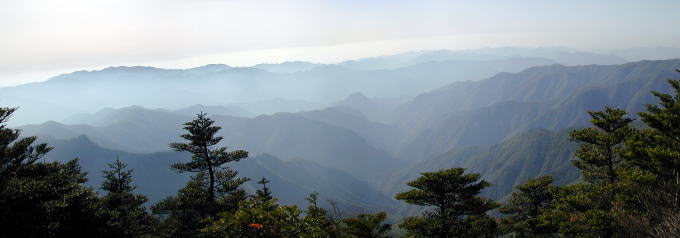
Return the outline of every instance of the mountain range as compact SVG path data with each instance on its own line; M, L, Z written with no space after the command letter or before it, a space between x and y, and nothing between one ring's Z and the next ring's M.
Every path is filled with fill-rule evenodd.
M678 77L674 70L680 68L680 59L646 60L626 63L628 58L604 54L587 53L560 48L495 48L472 51L425 51L351 61L331 65L294 62L279 64L262 64L246 68L212 65L184 70L171 70L143 67L121 67L62 75L45 82L0 89L1 105L20 101L19 122L36 121L18 127L25 136L36 136L56 147L48 159L63 161L76 157L80 158L93 186L101 182L100 171L117 156L134 168L139 190L155 201L172 194L187 181L187 174L178 175L168 167L170 163L188 159L189 155L169 151L168 144L181 141L182 124L193 119L197 113L206 113L223 129L218 133L225 138L219 146L248 150L253 157L230 165L246 176L256 179L267 176L276 195L286 203L303 205L305 195L317 190L324 199L330 199L353 211L389 210L402 215L412 214L415 208L401 205L393 199L394 194L407 188L404 183L415 178L422 172L454 167L464 167L494 184L482 194L495 199L505 199L515 186L536 175L554 175L558 184L567 184L579 180L578 171L570 164L576 144L568 140L569 129L589 126L588 111L610 106L626 109L633 118L647 104L658 103L649 91L670 92L666 79ZM43 92L50 92L43 98L30 97ZM246 186L252 191L258 187L252 182ZM44 122L51 113L58 119Z

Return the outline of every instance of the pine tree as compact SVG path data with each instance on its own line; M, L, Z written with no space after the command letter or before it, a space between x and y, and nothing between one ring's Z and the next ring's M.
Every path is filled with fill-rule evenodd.
M17 108L0 108L0 236L5 237L73 237L78 236L93 237L99 235L106 226L106 219L102 213L98 198L92 189L84 186L86 173L82 171L77 159L65 163L40 161L52 148L43 143L35 145L36 137L26 137L22 138L20 130L7 128L6 123Z
M671 95L655 91L651 92L659 99L659 104L646 104L646 112L638 113L647 127L634 134L626 141L628 161L638 167L641 171L633 178L634 192L631 199L632 214L647 221L639 230L646 230L647 234L651 234L658 237L663 237L677 234L680 230L680 85L680 80L667 80L673 91Z
M6 123L16 110L16 108L4 108L0 107L0 188L5 185L10 177L16 176L17 171L36 162L45 156L53 148L44 143L41 144L33 145L37 138L35 137L28 137L20 138L21 131L17 129L11 129L6 127Z
M391 225L384 223L387 216L386 212L382 211L374 214L366 214L362 213L354 217L343 219L343 224L345 225L344 232L351 237L362 238L385 238L390 237L386 234L391 230Z
M575 141L579 143L579 147L576 152L578 159L573 161L574 165L581 170L583 175L586 180L595 184L605 185L615 183L619 180L620 168L620 164L624 161L622 156L623 152L623 143L626 138L633 130L629 125L633 120L624 116L628 113L622 110L606 107L604 111L590 111L591 122L596 128L588 128L573 130L570 134L571 140Z
M127 164L119 160L118 155L116 157L116 161L108 165L111 170L106 170L102 172L105 180L103 182L100 188L110 194L125 193L131 193L135 187L131 185L132 181L132 170L126 170Z
M337 226L330 218L327 210L323 208L318 205L319 193L317 192L313 192L304 200L307 200L309 204L305 211L306 215L303 219L305 226L306 233L301 237L340 237L340 232Z
M216 198L215 194L215 185L220 167L227 163L237 161L247 157L248 153L243 150L227 151L227 147L213 148L216 145L224 138L215 134L222 128L218 126L213 126L214 121L206 117L206 113L199 113L196 120L185 123L184 129L189 132L180 136L190 142L188 143L171 143L170 147L179 152L188 152L192 153L192 161L187 163L176 163L171 167L181 172L207 172L209 181L209 184L205 200L210 203L214 203Z
M519 237L547 237L556 232L556 228L545 224L540 217L545 211L553 206L552 182L553 178L550 176L543 176L535 178L530 178L523 184L515 187L518 191L512 193L510 201L499 209L500 213L509 214L501 220L501 224L507 227L509 231L513 232Z
M101 199L109 218L108 228L104 235L111 237L139 237L151 234L156 223L155 218L148 213L144 205L148 200L145 196L133 193L135 186L132 185L132 169L126 169L127 165L118 159L109 165L110 170L103 171L104 180L100 188L105 191L106 195Z
M643 112L639 113L642 120L647 126L651 128L647 137L646 144L642 149L644 153L638 153L637 164L659 176L664 180L673 182L676 186L680 186L680 80L667 80L674 90L674 95L661 93L656 91L652 92L660 101L660 105L650 104L646 105L647 112Z
M209 224L216 215L223 212L233 212L237 210L240 203L247 198L246 192L240 187L250 179L238 177L238 172L223 166L230 162L238 161L248 156L247 152L242 150L228 152L226 147L214 148L223 138L215 135L221 128L213 125L214 121L206 117L205 113L200 113L195 120L186 123L184 128L188 133L180 136L190 142L186 143L174 143L169 146L177 151L186 151L192 153L192 162L172 164L172 168L180 172L195 172L185 187L178 191L176 196L167 198L152 206L153 213L166 217L159 226L161 231L175 237L197 236L201 234L200 230Z
M264 177L262 177L262 179L256 183L263 185L261 190L257 190L256 193L257 197L258 197L263 200L266 201L273 199L273 197L271 193L269 187L268 189L267 185L270 181L268 180Z
M561 194L560 200L562 204L557 207L562 210L553 214L571 213L576 217L580 217L578 222L565 223L560 229L564 230L579 231L585 230L602 237L612 237L615 233L614 210L617 197L622 194L624 189L621 183L623 174L629 167L624 159L626 151L624 143L629 136L636 131L629 125L634 119L627 118L624 110L605 107L604 111L592 111L588 112L591 117L591 123L596 127L572 130L570 134L571 140L579 143L579 147L575 153L577 159L572 161L575 166L580 169L584 179L593 185L582 185L566 187Z
M489 182L480 179L480 175L475 173L471 174L464 174L464 168L455 168L431 172L421 173L421 177L406 183L415 189L396 194L395 198L411 204L422 206L432 206L436 209L427 211L420 217L408 217L398 226L403 229L410 235L416 237L437 237L441 238L456 237L494 237L496 229L496 222L485 213L499 206L492 200L477 196L483 189L490 186Z

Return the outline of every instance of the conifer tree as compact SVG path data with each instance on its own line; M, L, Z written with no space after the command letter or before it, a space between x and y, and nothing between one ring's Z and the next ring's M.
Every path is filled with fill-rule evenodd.
M269 187L268 189L267 185L270 181L265 178L266 177L261 177L263 178L257 182L257 183L262 185L262 189L256 191L256 196L265 201L273 199L273 197L271 193Z
M571 140L578 142L579 146L575 154L579 158L573 161L574 165L580 169L585 179L590 182L600 185L604 185L616 183L619 179L620 169L620 164L624 161L623 156L623 143L626 138L633 130L629 125L633 120L624 116L628 113L622 110L606 107L604 111L590 111L591 122L596 128L588 128L573 130L570 134Z
M181 172L193 172L195 173L204 172L208 174L208 187L205 200L210 203L214 203L216 197L215 184L218 178L218 172L224 164L231 162L238 161L248 156L247 152L243 150L227 151L227 147L213 148L216 145L224 138L215 134L222 128L218 126L213 126L214 121L207 117L203 112L197 114L197 119L186 123L184 129L189 133L180 136L190 142L186 143L171 143L170 147L179 152L188 152L192 153L192 161L185 163L177 163L172 165L173 168Z
M512 193L510 201L499 209L500 213L509 214L501 220L501 224L507 227L508 230L513 232L519 237L548 237L557 230L553 227L542 221L540 216L553 206L552 182L553 178L550 176L542 176L535 178L530 178L523 184L515 187L518 191Z
M145 196L133 193L135 186L132 185L132 169L126 169L127 165L117 158L115 162L109 164L109 170L103 171L104 180L100 188L105 191L106 195L101 199L105 209L109 218L107 229L105 235L111 237L139 237L151 234L156 223L155 218L148 213L144 205L148 200Z
M374 214L369 214L361 213L354 217L342 219L345 226L344 233L348 234L350 237L363 238L385 238L390 237L386 234L391 230L391 225L384 223L387 216L386 212L382 211Z
M480 175L475 173L471 174L464 174L464 168L454 168L431 172L421 173L421 177L406 183L415 189L396 194L395 198L411 204L423 206L431 206L435 209L424 212L421 217L408 217L398 226L407 231L408 235L416 237L437 237L441 238L456 237L493 237L496 232L496 222L485 213L499 206L492 200L477 196L483 189L490 186L489 182L480 179Z
M340 232L337 226L329 217L328 210L323 208L318 205L319 193L317 192L313 192L304 200L307 200L309 204L305 211L306 215L303 219L303 221L306 225L305 226L306 234L302 237L340 237Z
M16 108L6 108L0 107L0 187L4 186L10 177L16 176L17 171L36 162L45 156L53 148L44 143L41 144L33 145L37 138L38 137L28 137L20 138L21 130L7 128L6 123L16 110Z
M201 234L200 230L204 227L221 212L233 212L237 210L240 203L247 198L246 193L240 186L250 179L238 177L238 172L225 166L227 163L237 161L247 157L247 151L239 150L229 152L226 147L214 148L223 138L215 135L221 128L213 125L214 121L206 117L205 113L200 113L195 120L185 123L184 129L189 132L180 136L190 142L187 143L173 143L169 146L177 151L186 151L192 153L192 158L191 162L172 164L173 168L180 172L195 172L185 187L178 191L176 196L167 198L152 206L153 213L162 215L166 218L161 222L160 228L163 232L176 237L196 236Z
M646 230L648 234L659 237L663 237L680 233L680 89L680 80L668 80L672 90L672 94L667 94L656 91L651 92L658 98L659 104L646 104L646 111L638 114L647 127L634 134L626 142L628 150L627 159L641 170L640 175L633 177L634 183L632 203L630 207L634 208L632 214L645 219L648 223L641 226L638 230Z
M0 107L0 236L7 237L69 237L82 236L93 237L99 235L106 226L106 219L102 213L96 193L90 188L84 186L86 173L82 171L77 159L65 163L40 161L52 148L45 143L34 145L36 137L21 137L21 131L17 129L11 129L5 124L17 109Z

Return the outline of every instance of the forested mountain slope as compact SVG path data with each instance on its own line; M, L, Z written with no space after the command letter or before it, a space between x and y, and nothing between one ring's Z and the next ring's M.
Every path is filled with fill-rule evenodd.
M456 147L493 144L520 132L535 128L558 130L570 127L586 126L588 119L587 110L600 110L605 106L619 107L632 112L639 112L645 103L657 103L649 91L654 90L668 93L669 89L666 80L674 76L673 69L680 68L680 60L665 60L663 61L643 61L618 65L563 66L557 65L531 68L516 74L503 73L481 81L455 83L440 89L419 96L404 105L396 111L397 124L408 133L403 143L398 157L416 160L431 157Z

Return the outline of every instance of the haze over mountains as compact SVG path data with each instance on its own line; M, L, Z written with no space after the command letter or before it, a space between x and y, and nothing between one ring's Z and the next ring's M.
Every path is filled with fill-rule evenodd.
M290 62L279 64L262 64L251 67L231 67L226 65L214 64L188 69L164 69L138 66L124 67L111 67L96 71L82 71L56 76L44 82L1 88L0 94L4 95L0 104L24 107L14 118L13 125L43 122L47 120L61 121L76 113L93 113L103 108L118 108L136 105L149 108L179 109L197 104L239 106L255 115L274 112L318 109L344 98L351 93L360 92L372 98L389 98L412 97L457 81L479 80L503 72L518 72L529 67L554 64L572 65L605 64L618 64L628 62L624 59L616 56L582 52L566 48L515 48L508 47L458 51L443 50L414 52L342 62L334 65L324 65L302 62ZM31 95L42 95L38 99Z
M657 49L637 49L585 52L564 48L511 48L507 47L460 51L423 51L349 61L328 65L300 62L265 64L242 68L219 65L210 65L189 69L162 69L147 67L114 67L96 71L83 71L57 76L45 82L0 89L0 106L20 106L17 116L10 122L22 129L24 136L35 135L57 147L47 158L62 161L79 156L94 185L101 181L99 172L117 155L135 169L140 192L148 194L153 201L175 193L187 180L169 169L169 163L189 160L189 155L169 152L168 143L181 141L182 123L192 120L198 112L204 111L221 126L222 146L250 151L252 157L233 165L245 176L257 179L263 176L271 180L275 195L285 202L304 204L303 195L314 191L353 210L386 210L408 214L412 211L393 202L393 195L420 172L452 167L464 167L480 174L495 185L484 194L496 199L506 197L514 186L533 176L548 174L559 176L557 183L566 184L578 180L578 171L569 164L576 146L568 140L566 129L588 126L587 110L600 110L606 105L623 108L631 113L641 111L644 104L656 102L650 91L669 91L666 79L678 77L673 70L680 68L680 60L671 53Z

